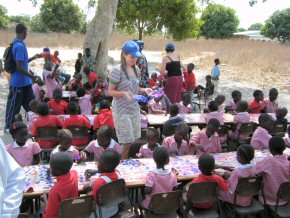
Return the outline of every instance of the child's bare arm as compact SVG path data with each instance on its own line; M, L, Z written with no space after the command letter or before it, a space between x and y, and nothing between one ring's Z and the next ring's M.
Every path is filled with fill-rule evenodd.
M32 165L36 165L40 163L40 153L33 155L33 161Z

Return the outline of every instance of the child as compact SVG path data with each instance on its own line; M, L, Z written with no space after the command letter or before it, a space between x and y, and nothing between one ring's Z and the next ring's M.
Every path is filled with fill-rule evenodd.
M169 112L169 108L171 104L171 103L169 99L166 94L164 94L162 100L161 98L162 110L165 111ZM154 91L159 90L159 87L157 86L155 86L151 89ZM161 88L160 90L162 90Z
M37 82L35 82L32 86L33 91L35 99L38 100L42 101L41 100L43 99L44 95L43 96L44 90L43 91L44 82L41 80L37 80Z
M31 110L31 112L30 110L27 114L28 129L28 133L31 135L32 128L33 124L39 117L39 115L38 115L36 110L37 106L37 104L40 102L37 100L32 100L29 104L29 106Z
M236 107L238 102L241 101L242 95L240 91L236 90L235 90L231 93L232 99L233 100L230 100L227 104L225 108L225 112L228 113L234 113L232 112L236 111Z
M226 191L223 191L219 192L221 200L234 204L234 196L237 185L240 178L250 177L255 175L251 172L254 165L250 162L253 160L254 156L254 150L251 145L244 144L240 146L239 146L237 150L237 160L239 164L231 173L227 171L224 173L223 177L227 179L229 186L229 190L225 192ZM243 197L237 196L237 199L236 204L239 206L245 207L250 205L251 203L251 198L247 197ZM227 167L220 167L216 165L216 168L222 168L227 169Z
M208 154L204 154L199 158L198 163L199 170L201 171L201 174L198 175L198 177L193 179L192 182L193 183L210 182L214 182L218 183L218 187L220 191L228 191L228 183L223 178L216 174L213 174L213 171L215 167L215 161L214 157ZM213 202L209 202L205 203L195 203L194 202L193 207L197 208L201 208L206 209L210 208L213 206Z
M221 94L218 94L215 99L215 100L218 104L218 112L221 112L219 113L223 112L223 104L225 100L225 96Z
M182 100L178 105L179 109L179 113L182 114L187 114L192 112L191 99L190 94L188 93L183 93L182 96Z
M194 91L196 88L196 80L195 75L193 71L195 67L193 63L189 63L187 66L187 71L184 71L184 82L186 91L189 92L191 100L190 105L191 103L192 110L194 110Z
M45 211L42 214L44 218L58 217L60 203L64 200L72 198L78 198L78 174L75 170L70 171L73 164L73 160L71 156L64 152L60 152L52 156L50 160L50 169L51 175L56 178L56 182L49 192L49 196Z
M31 165L35 165L39 164L40 160L40 154L41 150L38 143L28 140L29 136L27 130L27 126L22 122L17 121L13 123L10 127L9 131L13 139L13 143L6 145L6 149L19 165L23 167Z
M207 127L193 135L189 142L190 146L193 146L196 153L196 155L200 156L205 153L205 154L214 153L218 153L222 151L221 146L218 135L216 132L218 129L220 125L220 123L217 119L213 118L208 122Z
M68 103L66 101L62 100L62 90L58 88L55 88L53 92L53 100L50 100L48 103L49 108L54 111L59 115L61 115L66 114Z
M278 100L277 102L278 94L278 90L275 88L271 88L269 92L269 98L265 99L265 104L267 111L267 113L275 113L278 108Z
M212 79L215 82L213 82L216 89L217 89L219 81L220 71L220 61L217 57L216 59L214 59L215 66L212 69L211 73Z
M106 99L102 99L100 103L100 109L99 114L95 117L94 122L93 128L94 130L95 131L101 127L102 126L106 125L112 127L114 130L114 123L112 114L112 110L110 110L111 105L109 101Z
M55 155L55 154L59 152L63 152L67 153L72 157L74 161L78 161L80 158L79 151L75 148L72 145L72 139L73 137L71 132L67 129L62 129L61 131L60 129L57 135L57 136L59 144L51 153L51 157Z
M254 100L250 102L249 103L248 112L251 113L258 114L264 112L265 112L266 108L265 109L265 104L263 100L264 100L264 95L262 91L260 90L255 90L253 94Z
M146 209L148 209L152 195L156 193L171 192L177 185L177 175L170 169L165 169L165 165L169 164L169 153L167 149L161 147L157 147L154 151L153 156L153 158L156 164L156 168L148 173L146 176L145 189L146 197L144 201L142 202L142 206Z
M58 79L58 75L57 70L59 66L57 63L54 68L52 72L52 63L50 62L46 62L44 66L45 70L44 72L46 83L47 91L46 96L47 94L47 97L51 98L53 97L53 93L54 89L58 88L62 89L62 85L60 81Z
M236 110L237 114L234 115L234 119L233 121L234 123L232 127L232 130L229 131L229 137L234 140L237 140L239 135L239 130L242 124L245 123L249 123L250 121L250 116L248 112L247 111L248 107L248 103L245 101L239 101L236 106ZM246 140L246 137L248 137L244 135L240 135L239 139L242 140Z
M215 87L213 82L212 81L212 77L209 75L207 75L206 78L206 84L205 93L206 97L212 96L214 93Z
M73 102L70 102L68 105L68 112L70 115L70 117L64 120L63 124L63 128L67 128L70 126L85 126L89 129L91 129L92 126L89 121L85 116L79 115L78 114L78 107L77 103ZM72 140L72 144L75 146L79 146L87 144L89 142L89 138L88 137L84 137L86 138L74 139Z
M71 81L68 87L68 91L77 91L72 89L74 88L72 87L83 87L81 80L82 80L82 75L80 74L76 74L75 79Z
M253 173L263 176L264 190L265 194L265 198L268 205L276 205L276 200L277 192L279 188L282 183L290 181L290 173L289 169L290 165L286 155L283 155L283 151L285 150L285 144L283 138L275 136L270 139L269 144L269 149L272 156L265 157L264 159L256 163L256 164L253 168ZM286 204L286 202L280 199L279 204L280 205Z
M159 133L157 129L153 128L148 128L146 132L146 136L147 144L144 145L140 147L139 153L137 156L140 158L153 158L153 155L154 149L158 148L156 147L161 147L158 143L159 137Z
M205 115L205 121L207 125L210 119L211 120L213 118L217 119L219 121L220 125L224 125L224 119L223 112L218 112L218 102L216 101L210 101L208 104L208 111L209 113Z
M253 146L253 148L258 150L261 149L266 149L268 148L269 140L270 140L272 136L268 133L272 130L273 126L273 119L270 115L266 114L261 114L259 117L258 122L259 120L259 126L255 131L252 137L251 142L251 146Z
M182 117L178 116L179 110L177 105L175 104L171 105L170 104L169 110L170 116L168 120L165 123L163 127L163 134L165 137L169 136L173 134L173 132L171 131L173 127L178 125L179 124L184 122L184 119Z
M167 137L163 140L162 147L165 147L169 152L171 157L172 156L176 156L187 155L189 151L189 147L187 141L184 140L186 137L189 131L189 128L187 124L183 123L182 123L177 126L173 135L168 137Z
M99 161L102 153L107 150L114 150L118 152L119 153L121 153L121 147L113 138L112 140L113 134L113 130L111 127L107 126L102 126L97 132L97 140L95 140L89 143L89 144L84 151L81 152L81 158L85 160L88 158L86 157L92 153L94 155L94 159L95 161Z
M158 73L154 72L151 74L151 78L149 82L149 87L151 88L157 85L157 74Z
M164 93L163 91L158 95L157 95L152 99L148 102L148 114L167 114L165 113L167 112L162 110L162 105L161 101L163 97Z
M37 106L36 108L37 112L40 116L35 122L32 127L32 136L37 136L37 129L40 127L56 127L61 128L62 126L62 122L59 118L58 116L53 115L49 115L49 109L48 105L44 102L40 102ZM38 139L38 143L42 149L43 148L48 149L53 147L57 144L57 140L48 140Z
M82 53L78 53L78 58L75 63L75 73L76 75L80 73L81 69L81 65L82 65L81 61L82 57Z
M275 119L274 124L282 124L286 126L287 126L288 122L287 118L285 118L288 112L287 108L283 107L284 108L279 108L275 111L276 113L276 121Z
M98 80L98 78L97 74L93 71L92 72L88 66L85 66L83 72L84 70L84 72L88 79L88 82L91 88L95 87L93 85L94 81Z

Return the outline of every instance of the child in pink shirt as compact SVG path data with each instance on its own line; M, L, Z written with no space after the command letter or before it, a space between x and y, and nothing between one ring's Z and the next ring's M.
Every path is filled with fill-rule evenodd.
M28 130L28 132L31 136L32 132L32 127L34 122L40 117L37 113L36 109L37 105L40 102L37 100L32 100L29 104L29 106L31 110L27 114Z
M81 158L84 160L88 159L88 158L92 153L94 157L95 162L96 161L99 161L101 154L106 150L114 150L118 152L120 155L121 151L121 147L113 138L112 140L113 134L113 129L109 126L103 126L99 128L97 132L97 140L90 142L86 149L81 152Z
M186 93L182 94L182 100L179 104L178 102L179 113L182 114L187 114L192 112L191 99L191 97L189 93Z
M266 203L270 205L276 205L276 198L277 192L279 188L282 183L290 181L290 163L287 159L287 156L283 154L285 148L285 144L283 138L275 136L270 139L269 144L269 148L270 152L273 156L266 157L262 160L256 163L256 164L253 168L253 173L263 176L264 188ZM287 202L280 200L278 205L283 205Z
M275 88L271 88L269 92L269 98L264 99L266 109L267 113L275 113L278 108L278 100L277 102L278 94L279 94L277 89Z
M62 89L62 85L60 81L58 79L58 75L57 70L59 66L60 65L56 65L52 72L52 63L48 61L47 61L44 66L45 70L44 75L45 75L47 91L46 96L50 98L53 98L53 93L54 89L58 88Z
M274 123L272 116L271 116L267 114L261 114L259 117L259 126L255 131L253 135L251 140L251 144L253 147L253 148L258 150L261 149L266 149L268 148L269 140L270 140L272 136L269 133L273 127L273 123Z
M225 96L221 94L218 94L215 99L215 100L218 104L218 111L219 113L223 113L223 105L225 101Z
M32 87L35 99L36 100L41 100L39 101L43 100L44 96L43 94L44 92L43 88L44 84L45 83L41 80L39 80L33 84Z
M216 165L216 168L221 168L230 171L225 171L223 175L223 177L227 179L229 186L229 190L227 191L220 191L219 193L221 201L222 200L227 202L231 204L234 204L234 196L239 179L256 175L251 172L254 165L250 162L253 160L254 156L254 150L250 145L244 144L243 145L239 146L237 150L237 160L240 164L234 169L232 171L230 167ZM251 203L251 198L249 197L245 197L237 196L237 198L236 205L245 207L250 205ZM231 171L233 172L228 172Z
M189 142L190 146L193 146L196 153L196 155L200 156L203 154L218 153L222 151L221 146L219 139L219 138L216 132L219 128L220 124L218 120L213 118L208 123L205 129L202 130L193 135Z
M92 113L92 107L91 100L94 95L98 89L99 84L96 81L95 87L91 90L91 94L86 94L86 90L82 87L78 88L76 92L78 99L79 97L79 101L78 103L80 108L81 114L82 115L91 115Z
M154 149L158 147L162 147L158 144L158 141L160 137L158 130L154 128L148 128L146 134L147 144L146 144L140 147L139 154L136 155L140 158L152 158L153 156Z
M27 131L27 127L23 122L17 121L12 124L9 131L13 139L13 143L6 145L6 149L19 165L23 167L31 165L35 165L39 163L40 161L40 154L41 150L39 144L30 140L28 140L29 136Z
M153 158L156 164L156 168L149 172L146 176L145 189L146 197L144 201L142 202L142 206L146 209L148 209L150 204L151 198L153 194L165 192L169 192L173 191L174 187L177 186L177 175L170 169L166 169L165 166L170 163L169 162L169 153L167 149L161 147L157 147L154 151L153 156Z
M240 140L246 140L247 136L243 135L241 135L239 136L239 130L242 124L245 123L249 123L250 121L250 116L248 112L247 111L248 107L248 103L245 101L240 101L237 103L236 110L237 114L234 115L234 123L232 127L232 130L229 131L229 137L234 140L238 140L238 136Z
M169 152L171 157L174 156L178 156L187 155L189 151L189 147L187 141L184 140L186 137L189 131L189 128L187 124L183 123L181 123L176 127L174 135L167 137L163 140L162 147L166 148Z
M164 93L162 90L159 95L157 95L152 99L148 102L148 114L166 114L166 111L162 110L162 105L161 101L164 95Z
M80 158L79 152L76 148L72 146L72 141L73 137L71 132L67 129L61 129L63 130L59 130L58 135L57 133L58 140L60 144L51 152L51 157L55 155L56 153L61 152L65 152L69 154L73 159L74 161L78 161Z
M236 111L236 107L238 102L241 101L242 95L240 91L236 90L235 90L231 93L232 99L233 100L230 100L227 104L225 108L225 112L228 113L234 113L232 112Z
M223 112L218 112L218 105L217 101L210 101L208 104L208 112L210 112L205 115L205 120L206 124L213 118L217 119L220 123L220 125L224 125L224 119Z

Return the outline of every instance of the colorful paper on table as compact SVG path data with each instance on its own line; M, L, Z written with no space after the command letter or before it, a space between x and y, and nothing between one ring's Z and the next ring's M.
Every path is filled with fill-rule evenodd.
M146 103L148 100L148 98L142 95L135 95L134 94L133 99L139 103Z
M153 91L150 95L150 97L155 98L160 98L164 95L164 91L162 90L157 90Z

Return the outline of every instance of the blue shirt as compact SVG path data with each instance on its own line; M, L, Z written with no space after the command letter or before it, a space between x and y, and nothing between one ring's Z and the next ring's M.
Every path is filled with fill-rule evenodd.
M219 65L215 65L212 70L212 77L214 78L218 78L220 75L220 70Z
M21 61L22 63L23 69L24 67L27 71L28 69L28 54L26 46L23 40L15 39L13 42L12 54L15 61ZM10 84L10 86L15 87L24 87L30 85L32 85L32 82L30 78L17 70L15 72L11 73Z

